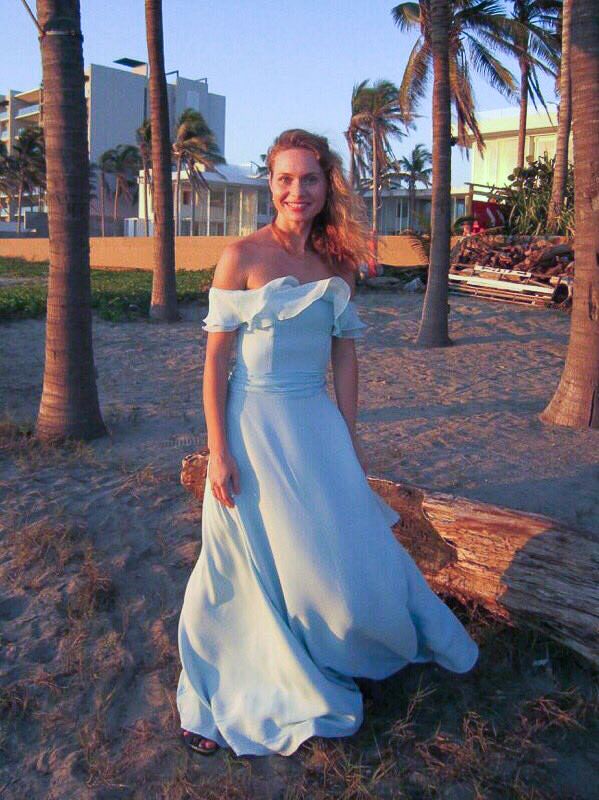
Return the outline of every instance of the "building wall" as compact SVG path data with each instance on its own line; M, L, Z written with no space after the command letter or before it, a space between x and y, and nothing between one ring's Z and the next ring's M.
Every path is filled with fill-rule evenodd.
M94 64L88 68L89 117L88 115L90 160L96 162L101 154L119 144L136 144L136 130L142 124L144 117L144 96L146 85L145 77L134 73Z
M485 140L485 146L482 155L471 140L472 153L471 182L477 184L500 187L506 185L517 163L518 128L519 124L518 110L511 108L479 113L479 124ZM557 130L557 119L555 113L549 117L545 111L535 111L531 109L527 116L527 134L525 142L525 158L536 160L546 154L548 158L553 158L556 150ZM570 144L570 160L573 160L572 138Z
M507 135L496 137L487 136L485 140L486 146L483 154L479 153L478 149L474 148L472 155L472 183L501 187L509 183L509 176L513 171L517 162L517 155L518 137ZM549 159L555 157L557 132L537 132L527 135L525 143L525 158L529 157L536 160L546 154Z
M139 268L147 270L153 270L153 239L143 237L96 237L90 239L90 264L95 268L128 269ZM238 237L213 236L211 237L178 237L176 241L176 264L178 270L210 268L216 264L225 246L232 242L237 241ZM380 259L383 263L399 267L424 266L425 262L414 237L407 236L383 237L379 238ZM18 257L33 261L45 261L49 259L48 239L0 239L0 257Z

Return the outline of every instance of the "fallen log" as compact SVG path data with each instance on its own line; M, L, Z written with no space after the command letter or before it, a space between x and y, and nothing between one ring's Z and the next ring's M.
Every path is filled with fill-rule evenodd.
M371 487L402 516L393 529L394 535L412 556L434 590L453 596L463 602L476 603L507 623L532 628L573 650L595 665L599 667L599 535L580 529L576 529L544 516L510 509L368 476ZM202 499L206 476L208 451L204 450L183 459L180 483L197 498Z

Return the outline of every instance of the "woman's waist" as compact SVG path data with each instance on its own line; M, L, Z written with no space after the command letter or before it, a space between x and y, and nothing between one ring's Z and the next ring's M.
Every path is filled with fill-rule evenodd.
M326 390L326 372L321 370L284 372L251 372L242 367L236 366L229 373L228 382L229 388L234 391L299 394L311 394L319 391Z

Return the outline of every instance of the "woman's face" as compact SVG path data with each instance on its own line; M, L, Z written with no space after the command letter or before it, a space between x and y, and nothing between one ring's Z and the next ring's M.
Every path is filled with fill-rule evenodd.
M303 148L293 148L281 152L275 157L269 181L274 206L277 212L277 218L294 224L301 223L311 223L324 207L328 189L326 176L313 152Z

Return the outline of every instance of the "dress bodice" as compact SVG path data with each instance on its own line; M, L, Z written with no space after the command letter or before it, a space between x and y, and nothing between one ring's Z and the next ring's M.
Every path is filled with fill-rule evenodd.
M289 275L273 279L258 289L232 290L213 287L209 290L209 309L202 329L209 332L238 330L234 367L229 376L229 385L236 389L306 394L325 387L327 369L330 358L332 336L343 338L362 338L367 325L360 320L354 303L350 298L350 287L343 278L336 276L301 284L295 276Z

